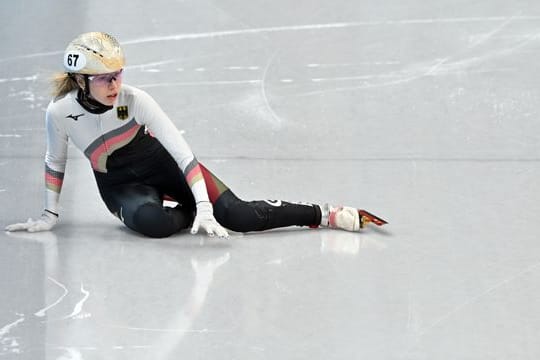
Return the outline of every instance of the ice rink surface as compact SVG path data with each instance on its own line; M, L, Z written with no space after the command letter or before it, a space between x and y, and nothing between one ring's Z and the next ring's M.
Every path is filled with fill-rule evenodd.
M431 1L364 0L308 1L208 0L87 2L83 1L1 1L0 108L0 215L2 226L40 215L43 204L44 111L50 99L49 79L61 68L63 49L80 32L105 30L123 42L128 61L123 82L145 89L158 101L184 134L197 156L243 199L275 199L351 205L371 210L391 222L384 228L370 228L358 234L337 231L291 228L254 234L233 234L229 241L184 233L162 240L146 239L127 230L102 204L87 160L72 147L61 202L61 221L53 233L0 233L0 359L250 359L540 359L540 241L536 228L540 213L540 2L531 0Z

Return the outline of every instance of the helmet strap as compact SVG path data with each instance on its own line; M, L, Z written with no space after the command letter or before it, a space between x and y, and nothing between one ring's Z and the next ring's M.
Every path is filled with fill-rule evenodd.
M113 106L108 106L103 104L91 97L90 92L89 79L89 75L84 75L84 81L85 85L83 90L80 88L77 94L77 102L86 110L91 113L97 114L101 114L113 108Z
M89 75L85 74L84 77L84 83L85 85L84 90L84 94L86 97L90 97L90 88L89 79Z

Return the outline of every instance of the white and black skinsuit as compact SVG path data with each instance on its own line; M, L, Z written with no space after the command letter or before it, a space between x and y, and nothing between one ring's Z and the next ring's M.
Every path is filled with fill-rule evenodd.
M215 218L223 226L231 230L241 232L256 231L293 225L317 227L321 221L321 208L314 204L300 204L281 201L242 201L215 176L197 161L186 141L172 122L150 95L139 89L123 84L114 106L106 106L92 101L85 97L81 90L75 90L50 102L46 113L47 149L45 158L46 196L45 207L47 211L57 214L67 159L68 139L84 153L92 166L101 196L109 210L133 230L150 237L166 237L190 226L193 221L197 202L210 201L213 205ZM163 200L166 195L179 203L175 208L163 207Z

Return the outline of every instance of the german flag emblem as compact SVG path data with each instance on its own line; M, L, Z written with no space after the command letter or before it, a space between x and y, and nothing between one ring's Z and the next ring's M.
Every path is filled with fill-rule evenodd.
M124 120L128 119L129 115L127 106L118 106L117 109L117 115L118 119L123 120Z

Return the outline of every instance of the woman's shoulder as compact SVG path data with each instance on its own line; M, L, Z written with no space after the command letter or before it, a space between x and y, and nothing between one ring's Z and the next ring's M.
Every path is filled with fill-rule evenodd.
M69 107L76 102L76 96L77 90L73 90L73 91L67 93L60 96L54 97L50 102L47 108L47 112L50 113L54 113L60 111L61 111L67 107Z
M122 84L122 88L121 92L126 96L131 96L135 97L140 96L148 96L148 94L143 90L134 86L129 85L125 84Z
M139 88L129 85L123 84L120 97L123 98L124 102L131 103L135 103L141 105L145 104L147 102L152 100L152 97L145 91Z

